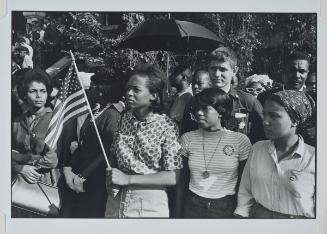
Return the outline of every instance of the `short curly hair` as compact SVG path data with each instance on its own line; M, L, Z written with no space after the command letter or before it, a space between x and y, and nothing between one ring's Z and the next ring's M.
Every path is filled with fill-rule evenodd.
M32 70L27 70L23 75L22 73L21 80L18 82L17 87L17 91L19 96L22 100L26 101L26 96L30 84L35 81L36 82L42 83L45 85L47 93L50 94L52 91L52 87L50 81L50 77L45 71L38 69L30 69Z
M96 86L98 86L99 91L101 91L104 95L105 101L112 102L114 103L119 101L123 99L122 98L124 94L124 89L125 83L124 78L115 73L110 73L102 71L100 71L91 76L91 82Z

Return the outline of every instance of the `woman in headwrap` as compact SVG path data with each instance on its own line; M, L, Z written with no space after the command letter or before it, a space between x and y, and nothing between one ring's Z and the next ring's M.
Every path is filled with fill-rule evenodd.
M304 143L302 136L297 133L298 128L309 119L312 113L312 109L309 101L303 92L289 90L274 93L266 101L264 107L264 128L266 136L269 140L261 141L253 145L253 151L250 155L243 172L241 183L238 195L238 206L234 213L238 216L257 218L315 218L315 148Z

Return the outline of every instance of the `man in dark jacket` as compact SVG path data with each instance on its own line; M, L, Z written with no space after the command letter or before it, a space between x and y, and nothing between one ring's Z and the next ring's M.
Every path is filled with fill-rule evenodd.
M262 112L262 107L259 101L251 95L241 90L233 89L232 82L238 71L237 62L237 58L234 52L228 48L224 47L221 47L211 52L208 58L208 70L212 85L212 86L222 90L229 94L233 101L233 109L231 118L224 124L227 129L247 134L253 144L254 143L265 138L263 128L262 121L263 117ZM193 128L188 131L194 130Z

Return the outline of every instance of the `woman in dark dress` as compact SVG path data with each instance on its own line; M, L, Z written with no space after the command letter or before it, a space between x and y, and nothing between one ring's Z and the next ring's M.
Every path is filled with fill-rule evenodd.
M86 119L80 130L80 135L78 141L78 146L71 156L67 156L70 160L65 159L63 170L68 188L68 192L66 188L62 213L64 217L74 217L97 218L104 217L105 207L107 198L107 194L105 180L106 170L106 164L94 126L90 114ZM91 83L89 93L90 102L96 102L100 107L95 111L94 116L97 127L107 155L119 122L120 115L125 106L119 101L122 96L123 89L121 83L118 78L104 73L97 73L91 77ZM71 146L77 143L72 142Z

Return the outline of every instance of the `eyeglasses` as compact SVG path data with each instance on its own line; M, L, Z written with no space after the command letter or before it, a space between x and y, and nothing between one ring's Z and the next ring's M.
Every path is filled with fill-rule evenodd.
M255 92L260 93L264 91L264 89L259 87L260 88L251 88L247 87L246 90L246 91L250 93L254 93Z

